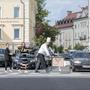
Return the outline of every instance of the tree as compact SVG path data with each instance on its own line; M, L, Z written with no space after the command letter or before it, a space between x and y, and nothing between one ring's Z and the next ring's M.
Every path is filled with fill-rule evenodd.
M53 41L55 40L55 36L58 34L58 30L57 30L53 27L49 26L48 21L44 18L47 17L49 12L47 12L49 11L44 8L46 4L45 1L47 0L37 0L38 13L36 15L36 37L34 39L37 45L41 45L42 44L44 40L46 40L47 37L51 37ZM39 39L40 39L40 40L39 41Z
M46 4L45 1L47 0L37 0L37 4L38 10L37 11L38 13L36 15L36 22L39 23L44 22L45 21L45 17L49 16L48 15L48 11L44 8Z
M44 10L45 5L45 1L47 0L37 0L37 7L38 7L37 11L38 13L36 15L36 36L38 36L42 34L44 29L43 26L44 28L44 22L46 22L45 17L49 16L48 15L48 12L45 8Z
M35 44L38 46L42 46L40 45L46 41L46 37L45 39L41 34L38 38L36 37L34 38Z
M54 37L58 34L58 30L55 28L48 25L48 23L45 23L44 26L44 37Z

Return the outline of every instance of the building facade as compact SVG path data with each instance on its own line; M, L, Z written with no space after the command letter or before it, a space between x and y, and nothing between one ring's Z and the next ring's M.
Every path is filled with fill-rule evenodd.
M55 43L57 44L55 45L62 46L65 48L69 48L69 47L73 48L73 25L72 20L66 20L68 21L61 20L63 21L59 21L62 23L59 23L64 25L56 26L56 27L58 30L60 34L58 34L57 38ZM66 23L67 22L69 23Z
M0 47L2 47L3 48L7 42L10 44L10 48L12 49L16 49L18 45L19 45L23 42L24 42L28 45L32 43L33 43L33 38L35 35L35 16L37 7L36 2L35 0L8 0L8 3L7 0L0 0Z
M58 30L60 33L58 36L58 39L57 37L56 42L58 42L56 45L58 44L58 46L63 45L63 47L67 49L68 48L74 48L77 43L78 45L78 43L84 46L88 46L88 35L89 37L88 31L89 27L88 29L88 6L84 7L83 8L82 6L81 11L77 12L68 11L66 17L64 19L57 21L56 25L55 26Z
M88 21L88 17L81 17L83 18L79 18L75 20L74 21L74 27L73 25L74 31L74 46L77 44L81 44L83 46L88 46L89 40L89 34Z

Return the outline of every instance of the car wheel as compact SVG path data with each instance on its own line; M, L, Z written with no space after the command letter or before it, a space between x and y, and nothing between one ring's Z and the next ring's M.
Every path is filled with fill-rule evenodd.
M13 69L17 69L17 67L13 67Z
M71 70L74 72L77 70L74 68Z
M74 72L78 72L80 70L74 67L72 71Z

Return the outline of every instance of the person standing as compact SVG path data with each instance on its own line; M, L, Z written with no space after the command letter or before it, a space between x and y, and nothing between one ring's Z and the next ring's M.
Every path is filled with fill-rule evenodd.
M5 54L5 72L7 72L7 68L9 64L10 70L11 72L12 68L12 61L9 48L9 44L7 43L6 42Z
M41 46L38 52L37 57L37 61L36 65L35 72L38 72L38 69L40 65L41 62L41 64L46 71L47 73L48 71L48 70L46 66L45 57L46 56L51 57L51 56L48 49L49 48L48 45L50 44L51 40L51 39L52 38L48 37L45 43L41 45Z

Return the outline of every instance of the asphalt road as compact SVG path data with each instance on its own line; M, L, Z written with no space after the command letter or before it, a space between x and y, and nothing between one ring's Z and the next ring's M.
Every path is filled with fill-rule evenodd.
M32 78L30 77L28 78L0 78L0 90L90 90L90 78L65 78L51 77L42 77L44 78L39 77L35 78L36 77Z
M13 70L11 73L8 69L8 72L5 72L3 68L1 69L0 70L0 90L90 90L90 72L75 72L67 73L55 72L45 73L45 71L40 71L40 73L35 73L34 71L30 71L30 69L26 74L24 71L20 72L16 70Z

